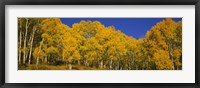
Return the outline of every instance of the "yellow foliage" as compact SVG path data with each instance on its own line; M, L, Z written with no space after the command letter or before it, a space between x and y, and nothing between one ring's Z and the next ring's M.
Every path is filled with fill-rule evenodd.
M110 66L111 69L113 64L114 65L118 66L119 64L123 64L123 67L128 68L131 66L131 69L148 69L169 70L179 68L182 66L182 22L174 22L172 19L168 18L158 23L149 30L146 34L144 38L136 39L134 37L128 36L119 30L115 29L114 25L106 27L101 22L97 21L91 22L93 21L85 21L83 20L79 23L74 23L71 28L69 26L65 25L61 22L59 18L45 18L41 23L40 31L37 36L41 39L38 40L43 40L44 42L39 41L35 47L33 51L33 56L35 57L53 56L69 61L84 61L87 65L89 60L90 63L95 62L102 61L101 63L105 66ZM41 50L39 54L39 45L41 45ZM20 21L23 19L17 19ZM49 57L52 58L54 57Z

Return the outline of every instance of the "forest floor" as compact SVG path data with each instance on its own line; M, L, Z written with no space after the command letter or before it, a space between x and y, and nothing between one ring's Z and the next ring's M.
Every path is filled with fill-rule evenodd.
M39 66L33 65L26 65L20 66L19 65L18 70L69 70L69 69L68 65L49 65L44 64L40 65L37 65ZM106 69L92 67L89 67L78 65L72 65L72 69L70 70L108 70Z

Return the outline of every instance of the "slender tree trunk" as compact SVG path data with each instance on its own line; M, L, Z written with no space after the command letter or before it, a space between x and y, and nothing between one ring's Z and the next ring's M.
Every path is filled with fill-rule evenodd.
M71 61L69 61L68 67L69 65L69 70L73 69L72 68Z
M89 66L89 64L86 58L85 60L85 66Z
M34 37L36 29L36 27L34 27L33 30L32 36L29 38L31 38L30 45L29 58L29 65L31 62L32 50L33 40L34 42Z
M26 59L30 60L29 59L29 57L28 59L30 50L32 35L32 32L29 37L29 39L27 43L28 43L28 45L26 49L27 50L26 53ZM28 36L27 35L27 37L28 37ZM28 61L28 63L29 63L29 62Z
M21 19L19 18L18 20L19 24L18 29L20 33L19 36L19 44L18 48L19 46L18 59L18 63L22 64L21 63L21 54L22 48L21 47L22 43L21 45L22 41L22 30Z
M45 59L45 63L48 63L48 56L46 54Z
M79 60L77 61L78 65L80 65L80 61Z
M28 19L26 19L26 23L25 32L24 41L24 45L23 52L24 50L23 54L24 52L23 57L23 64L25 64L26 58L26 49L27 37L28 28L29 24Z
M21 62L21 49L22 37L22 33L20 29L20 33L19 46L19 50L20 48L18 55L19 53L18 57L19 55L18 60L20 64Z
M40 64L39 63L39 58L40 54L39 56L41 49L42 45L44 40L42 38L42 41L39 47L39 52L38 50L36 61L36 65Z
M176 69L175 68L174 64L173 53L172 54L173 50L173 46L171 45L173 45L171 39L167 40L169 41L169 46L168 50L169 52L169 56L172 61L172 70Z
M112 69L112 58L110 61L110 69Z
M29 57L30 48L31 44L32 32L29 37L29 39L27 43L28 43L27 49L25 50L27 50L26 53L26 59L30 60L29 59L28 57ZM27 37L28 37L28 36L27 35Z
M101 63L100 68L103 68L103 60L101 60Z

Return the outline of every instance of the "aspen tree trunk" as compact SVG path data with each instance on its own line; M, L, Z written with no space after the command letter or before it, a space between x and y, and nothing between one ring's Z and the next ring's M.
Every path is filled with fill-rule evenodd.
M72 68L72 66L70 62L69 64L69 70L73 69Z
M174 61L172 51L173 53L172 42L170 38L169 40L169 50L168 48L170 58L172 61L172 70L176 69L175 68L174 65Z
M23 54L24 52L23 59L23 64L25 64L26 58L26 47L27 35L29 23L28 24L28 19L26 19L26 25L25 30L24 43Z
M36 65L38 65L39 61L39 56L41 49L44 39L42 39L42 41L39 47L39 52L38 50L36 61Z
M86 58L85 60L85 66L89 66L89 64Z
M73 69L72 68L71 61L69 61L68 67L69 65L69 70Z
M48 63L48 56L46 54L45 59L45 63Z
M30 45L29 58L29 65L31 62L32 51L32 47L34 39L35 32L37 27L35 26L34 26L32 35Z
M31 58L32 50L32 41L31 41L29 53L29 56L28 61L29 59L28 64L32 63L31 62Z
M26 54L26 59L30 60L29 59L28 56L29 58L29 53L31 44L32 32L29 37L29 41L27 42L28 44L26 51L27 49ZM27 35L27 37L28 37L28 36Z
M22 34L21 30L22 32L22 27L20 17L18 20L19 24L18 28L20 29L18 29L20 33L19 36L19 44L18 48L19 46L18 59L18 63L22 64L21 63L21 53L22 49L21 48L22 38Z
M110 61L110 69L112 69L112 58Z
M28 43L27 49L27 53L26 57L28 60L28 64L30 64L29 61L30 59L28 58L32 55L30 54L31 52L31 48L30 50L31 46L31 42L32 34L30 34L30 37Z
M101 60L101 64L100 67L103 68L103 60Z
M80 65L80 61L78 59L78 65Z
M115 66L116 64L115 69L116 70L118 70L118 63L119 63L117 59Z
M101 61L99 57L98 60L98 68L101 68Z
M22 32L20 30L20 35L19 46L19 50L20 48L18 55L19 53L18 57L19 55L18 60L20 64L21 62L21 49L22 37Z

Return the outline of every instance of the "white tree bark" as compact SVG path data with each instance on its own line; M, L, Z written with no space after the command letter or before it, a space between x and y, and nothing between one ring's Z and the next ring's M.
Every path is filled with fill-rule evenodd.
M23 64L25 64L26 58L26 51L27 37L28 28L30 24L30 23L27 17L26 19L26 23L25 32L24 41L23 54Z

